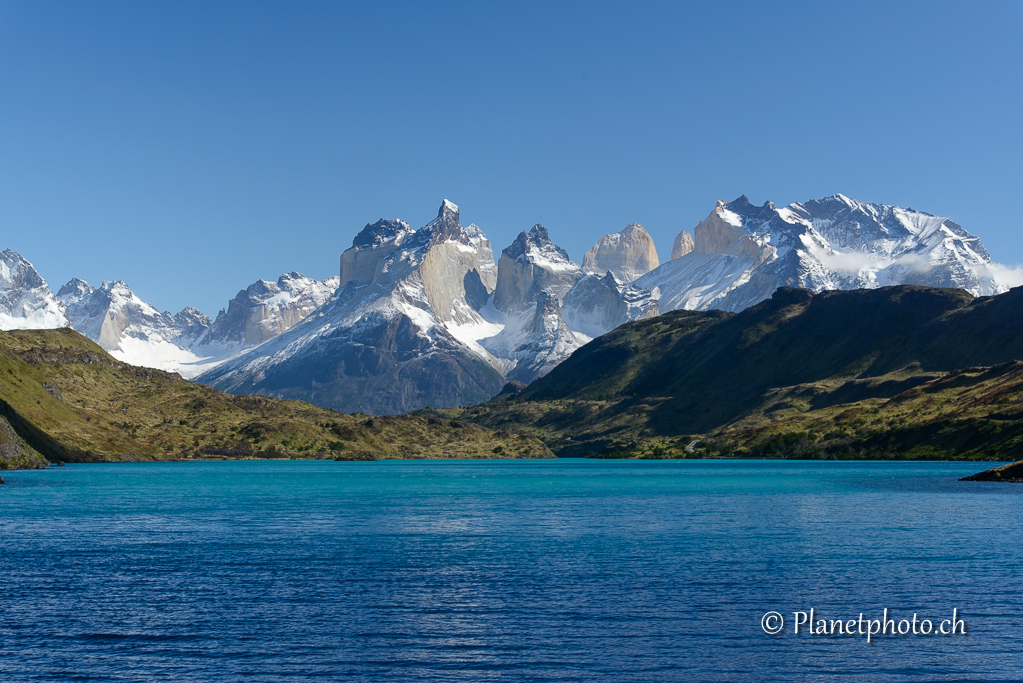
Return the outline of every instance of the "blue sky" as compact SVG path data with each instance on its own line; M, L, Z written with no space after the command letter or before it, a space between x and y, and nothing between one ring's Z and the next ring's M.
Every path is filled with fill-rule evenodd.
M433 217L443 197L461 205L463 222L480 224L499 252L521 231L540 221L576 261L599 236L638 221L650 230L665 261L678 230L694 228L720 198L784 204L841 192L860 200L896 204L950 217L981 237L998 262L1023 263L1022 218L1023 2L708 3L508 3L0 2L0 249L10 246L33 262L55 290L74 275L88 280L123 279L143 298L173 312L191 304L214 316L241 287L294 270L320 278L336 274L338 257L365 223L398 216L419 227Z

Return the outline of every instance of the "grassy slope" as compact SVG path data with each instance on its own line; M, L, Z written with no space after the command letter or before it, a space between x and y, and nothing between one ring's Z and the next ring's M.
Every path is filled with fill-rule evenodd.
M183 380L176 375L117 362L91 341L70 330L0 332L0 413L29 447L19 457L4 458L0 444L0 468L37 464L39 453L52 461L164 460L171 459L269 457L365 459L400 458L550 457L550 453L541 442L531 437L493 431L464 421L422 416L372 417L342 414L297 401L283 401L255 396L235 396Z
M1023 359L1023 289L976 300L963 291L915 287L901 287L853 292L830 292L814 295L802 290L780 290L772 299L739 314L677 312L625 326L578 350L571 358L515 398L451 412L495 428L522 431L542 438L560 455L609 455L637 457L690 457L715 454L795 457L1009 458L1021 453L1017 437L1021 376L1016 359ZM1000 364L998 368L956 372L964 367Z

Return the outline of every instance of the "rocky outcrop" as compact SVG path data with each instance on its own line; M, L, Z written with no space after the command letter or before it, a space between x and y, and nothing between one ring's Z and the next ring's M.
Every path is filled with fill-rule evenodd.
M582 267L583 273L601 275L611 272L620 282L629 283L660 265L653 239L642 225L634 223L626 226L620 233L604 235L584 256Z
M683 229L675 238L673 245L671 258L676 259L680 258L694 251L695 247L694 239L692 234Z
M976 474L960 478L959 481L975 481L992 482L1015 483L1023 483L1023 461L1019 461L986 470Z
M30 469L46 467L49 461L25 442L12 427L5 415L12 410L4 403L0 410L0 470L7 469Z
M407 223L399 219L391 220L382 219L373 224L368 224L355 237L351 248L342 253L340 260L340 274L338 287L343 287L353 281L359 286L373 285L383 273L377 271L387 263L387 257L404 244L405 240L415 232Z
M546 374L586 342L574 333L562 316L559 299L554 292L545 290L540 293L532 317L522 330L524 342L512 350L512 356L517 362L513 370L507 374L508 379L528 383Z
M516 350L516 355L520 360L514 371L509 374L509 379L522 381L527 383L547 373L587 341L574 334L562 316L558 298L553 292L543 291L538 299L533 318L524 330L527 341Z
M31 263L19 254L9 248L0 253L0 330L27 329L41 329L66 327L70 324L63 307L53 294L46 282L39 274Z
M425 249L419 268L424 294L431 311L438 321L459 324L472 324L478 321L476 313L482 300L496 287L498 278L491 243L477 226L461 227L458 206L444 199L437 219L424 228L423 235L429 234L429 248Z

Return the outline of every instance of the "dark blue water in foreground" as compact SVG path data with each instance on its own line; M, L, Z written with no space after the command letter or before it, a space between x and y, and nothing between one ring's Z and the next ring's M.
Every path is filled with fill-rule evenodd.
M3 474L9 483L0 488L0 680L185 681L377 680L492 681L986 681L1023 679L1023 485L956 482L986 464L918 463L519 461L335 463L294 461L89 465ZM791 612L812 608L830 619L879 618L885 606L904 618L948 619L955 607L964 616L969 635L861 637L794 635ZM761 629L761 616L775 609L789 620L782 635L769 636Z

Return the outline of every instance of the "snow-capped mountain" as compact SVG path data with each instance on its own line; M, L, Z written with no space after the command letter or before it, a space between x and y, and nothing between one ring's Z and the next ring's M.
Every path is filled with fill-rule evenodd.
M142 300L123 281L110 281L97 288L78 278L72 279L59 290L57 298L65 310L73 328L95 341L120 361L176 372L187 378L191 378L278 335L318 308L330 298L336 288L338 277L319 282L295 272L281 276L277 283L260 280L239 293L213 321L195 308L187 307L178 313L161 312L151 304Z
M205 333L211 322L209 318L194 308L185 308L176 315L160 311L134 294L124 281L107 281L96 289L83 280L75 278L64 285L58 292L58 298L65 306L73 328L96 342L117 359L133 364L175 371L201 360L188 348Z
M738 311L768 298L780 286L800 287L817 290L870 288L898 284L913 284L964 289L978 296L1005 292L1009 285L996 279L996 267L980 240L949 219L899 207L859 202L839 194L828 198L776 208L770 201L755 207L743 196L730 203L719 201L709 216L697 225L691 236L683 231L675 240L675 257L622 289L622 298L656 300L661 313L677 309Z
M447 406L482 401L494 396L510 380L531 381L554 367L591 338L569 328L560 311L561 298L583 275L578 264L571 261L565 251L553 243L541 224L519 235L495 263L491 245L477 225L460 226L458 207L445 199L435 220L416 231L402 220L382 220L366 226L340 258L340 286L336 296L313 315L275 339L203 375L199 380L232 392L255 392L307 400L339 410L389 414L426 406Z
M494 304L500 311L511 312L533 308L544 290L551 291L559 300L583 275L580 266L571 261L566 251L551 241L547 229L542 225L536 224L527 232L521 232L510 246L503 250L497 268L497 285L494 294Z
M19 254L8 248L0 253L0 330L27 329L42 329L66 327L70 324L63 307L56 298L44 279L39 274L31 263Z
M335 296L315 313L276 338L200 377L200 381L236 393L254 392L306 400L341 410L377 413L401 412L429 405L439 406L486 400L501 389L505 381L499 368L508 365L488 352L478 341L499 332L502 326L487 321L478 311L487 305L498 282L491 245L477 226L461 227L457 206L445 200L436 219L417 231L401 220L382 220L363 229L340 259L340 286Z
M294 271L283 275L275 282L259 280L237 294L229 303L227 309L221 309L216 318L204 333L193 341L188 348L200 359L177 370L187 377L194 377L275 337L289 329L322 306L334 295L339 283L337 276L317 281Z

